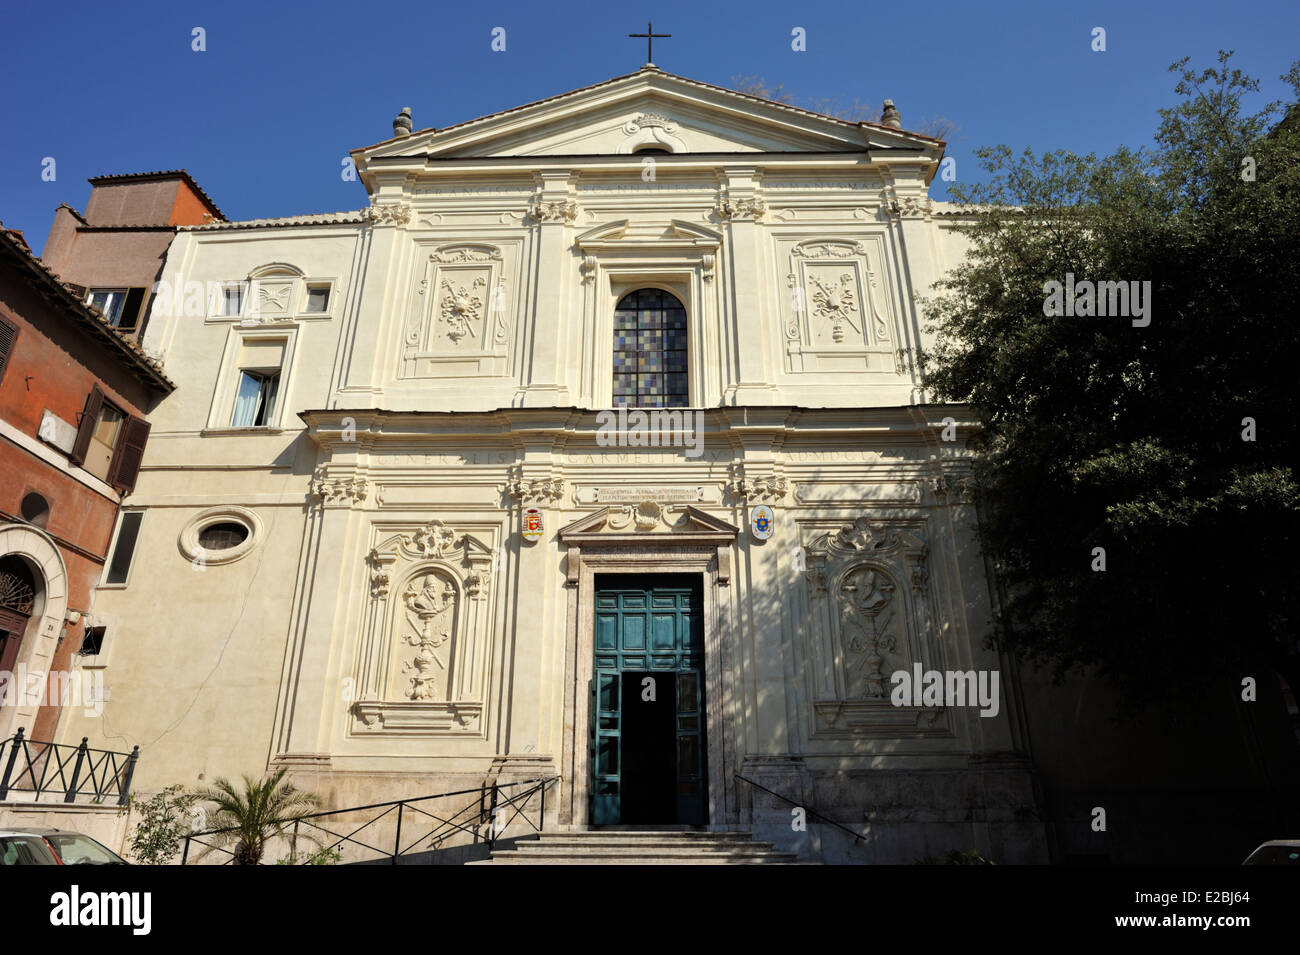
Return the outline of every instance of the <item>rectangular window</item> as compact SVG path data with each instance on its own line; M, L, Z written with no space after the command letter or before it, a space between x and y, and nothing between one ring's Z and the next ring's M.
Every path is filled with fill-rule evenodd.
M102 652L106 628L102 626L86 627L84 634L82 646L78 652L82 655L97 655Z
M273 422L279 382L279 371L267 372L247 370L241 370L239 386L231 425L235 427L268 427Z
M0 317L0 380L3 380L4 374L8 366L16 344L18 330L16 325Z
M309 286L307 290L306 312L313 313L322 313L328 310L330 294L330 286L325 285Z
M122 513L117 537L107 566L104 580L104 584L125 584L128 578L144 513L143 511L127 511Z
M234 402L230 420L231 427L276 427L278 420L281 370L288 340L282 338L270 339L258 337L244 338L238 354L236 366L239 370Z
M87 300L90 305L96 307L102 312L112 325L117 326L121 321L128 290L124 289L91 289Z
M222 289L221 312L222 316L237 316L242 314L244 305L244 288L242 284L228 285Z
M111 465L125 417L122 411L109 403L103 401L91 427L90 440L83 466L96 476L107 482Z
M135 486L150 428L149 423L140 418L127 414L107 401L99 385L94 385L87 399L79 423L78 431L69 459L70 463L80 466L124 493L130 493Z

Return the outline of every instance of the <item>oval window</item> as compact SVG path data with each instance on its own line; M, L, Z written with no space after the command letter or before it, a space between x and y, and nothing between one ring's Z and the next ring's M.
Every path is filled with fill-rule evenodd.
M49 505L46 499L40 494L36 492L30 492L24 496L21 502L20 509L23 518L31 523L44 527L49 517Z
M211 524L201 530L198 536L198 542L200 547L207 551L217 551L226 550L239 546L249 537L249 529L242 524L228 521Z

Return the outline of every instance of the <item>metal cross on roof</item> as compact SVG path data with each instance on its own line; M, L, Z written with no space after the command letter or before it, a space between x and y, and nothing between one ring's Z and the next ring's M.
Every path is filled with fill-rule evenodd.
M643 34L628 34L629 38L647 38L647 65L653 65L652 46L653 38L664 38L671 37L671 34L654 34L651 21L647 23L647 32Z

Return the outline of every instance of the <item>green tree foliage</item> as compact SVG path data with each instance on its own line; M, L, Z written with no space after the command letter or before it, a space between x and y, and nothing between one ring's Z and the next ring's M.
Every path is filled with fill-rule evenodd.
M234 843L232 863L239 865L255 865L260 863L268 841L290 827L295 819L319 807L322 801L314 794L300 790L283 780L286 771L281 769L259 781L244 775L242 790L224 778L217 779L213 786L199 791L199 798L216 804L216 812L208 818L213 829L228 830L217 835L217 839Z
M1134 703L1204 690L1212 681L1262 675L1256 667L1272 667L1300 690L1296 629L1300 481L1297 477L1300 356L1300 62L1284 78L1296 91L1291 103L1244 111L1259 84L1229 65L1230 53L1220 53L1218 66L1198 73L1177 62L1176 105L1163 110L1154 148L1101 157L1060 152L1015 156L1005 146L980 151L989 182L953 191L972 208L968 259L940 282L927 306L939 343L922 361L927 388L938 398L970 403L985 424L974 484L982 546L996 568L1002 597L995 642L1062 675L1076 665L1093 667L1124 685ZM1065 282L1069 272L1076 281L1151 282L1150 325L1137 328L1125 317L1053 317L1045 314L1046 282ZM1097 547L1105 548L1106 571L1092 570ZM1256 440L1242 439L1251 418Z
M147 800L140 800L136 794L130 795L130 811L139 814L140 818L133 831L131 842L131 854L136 862L147 865L161 865L170 863L176 855L181 841L192 826L188 814L199 797L192 793L186 793L181 785L173 785L162 790Z

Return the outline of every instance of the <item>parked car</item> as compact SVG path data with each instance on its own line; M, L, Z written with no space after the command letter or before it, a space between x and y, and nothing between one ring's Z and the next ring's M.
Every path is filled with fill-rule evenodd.
M43 837L33 832L8 829L0 830L0 866L29 865L58 865L62 864L52 847Z
M55 829L21 828L0 828L0 865L127 865L127 861L91 837L74 831Z
M1276 840L1263 843L1248 856L1242 865L1295 865L1300 864L1300 840Z

